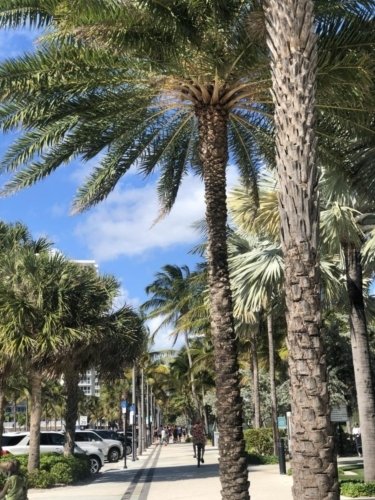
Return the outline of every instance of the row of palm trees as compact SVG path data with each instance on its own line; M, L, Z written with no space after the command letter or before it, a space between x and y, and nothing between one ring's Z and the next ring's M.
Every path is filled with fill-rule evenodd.
M106 0L70 3L64 0L3 0L0 10L0 27L33 26L46 30L35 52L4 63L0 69L1 127L8 131L21 126L24 132L4 156L3 169L16 172L4 190L11 193L52 173L57 167L77 157L86 162L101 153L102 159L76 197L75 210L83 210L105 199L133 164L146 176L159 172L160 217L172 208L182 178L190 171L202 177L205 187L210 318L214 352L220 438L220 471L223 499L249 498L244 449L237 355L238 343L234 327L226 242L226 168L229 158L238 166L245 185L251 187L256 200L258 175L265 162L277 165L280 192L281 247L284 255L290 373L292 378L293 447L295 452L294 496L300 500L314 492L316 498L339 498L331 435L325 361L321 335L318 247L317 157L332 169L341 164L340 151L374 136L367 107L373 100L373 1L286 1L230 0L225 2L186 0L171 2ZM367 153L361 156L361 168L372 164ZM318 150L315 137L321 138Z
M277 402L275 381L274 320L280 321L280 313L285 315L284 264L279 238L279 213L277 209L277 183L270 173L261 184L259 195L259 210L247 189L236 187L229 197L230 217L237 225L230 230L228 242L231 277L237 333L242 342L241 353L243 352L245 339L250 343L253 378L255 385L257 381L257 364L259 329L264 323L268 338L269 365L272 409L272 423L275 445L278 439L277 422ZM326 203L322 203L321 221L322 249L321 271L323 279L322 302L325 311L338 306L348 318L355 377L360 421L365 422L363 434L364 452L366 479L371 481L374 471L372 450L373 444L371 408L375 407L371 367L371 355L365 310L365 299L369 305L371 317L371 299L367 296L369 279L374 272L374 227L367 224L367 232L372 231L367 238L363 238L362 220L371 221L373 200L368 200L366 214L342 203L350 201L350 192L346 198L342 194L338 201L333 201L334 194L330 192L330 197ZM167 265L157 274L154 282L145 289L152 297L142 305L149 317L163 317L162 326L170 325L174 335L185 334L185 352L188 356L192 398L196 399L196 384L191 353L189 335L202 335L197 322L202 306L202 296L205 292L204 282L205 278L204 272L191 273L188 268ZM366 243L366 252L358 264L368 278L357 282L355 302L363 305L363 322L361 332L354 331L351 305L353 291L345 278L350 272L345 255L345 246L351 242ZM254 425L259 427L260 417L259 390L255 387L253 392L255 412ZM322 178L323 192L327 197L326 180ZM199 404L195 403L195 411L200 411ZM196 296L200 302L196 305Z
M33 240L26 227L21 224L1 224L0 291L0 343L1 347L0 368L0 440L3 430L3 420L7 386L12 377L27 376L30 393L30 448L28 466L29 471L39 467L39 438L42 413L42 380L63 378L66 394L66 410L64 415L66 435L65 453L73 454L75 429L78 412L79 389L78 384L81 376L88 368L96 367L104 380L109 377L119 377L127 365L131 364L145 350L145 330L139 316L127 305L114 309L114 301L119 294L120 286L115 277L99 275L93 266L86 266L70 261L58 252L52 250L50 243L44 239Z

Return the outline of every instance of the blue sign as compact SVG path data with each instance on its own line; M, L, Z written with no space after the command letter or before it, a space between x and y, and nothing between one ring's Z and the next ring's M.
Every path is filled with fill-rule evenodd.
M128 404L126 400L121 400L120 404L121 408L125 408L125 410L128 406Z
M286 417L284 416L279 416L277 420L278 420L278 428L281 429L285 429L287 428L287 424Z

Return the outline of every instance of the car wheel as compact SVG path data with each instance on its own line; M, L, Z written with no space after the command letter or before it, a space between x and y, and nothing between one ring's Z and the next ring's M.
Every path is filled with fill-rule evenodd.
M126 445L126 455L130 455L132 453L132 449L131 445Z
M108 453L108 461L111 462L117 462L120 458L120 450L117 448L111 448Z
M99 471L101 467L101 463L98 457L94 456L90 456L89 458L90 464L90 470L91 474L97 474Z

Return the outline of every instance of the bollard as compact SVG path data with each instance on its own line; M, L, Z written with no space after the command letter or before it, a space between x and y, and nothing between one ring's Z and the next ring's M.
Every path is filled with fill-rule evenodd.
M285 451L285 447L283 439L280 439L278 442L278 447L277 445L278 451L279 468L280 474L286 474L286 464Z

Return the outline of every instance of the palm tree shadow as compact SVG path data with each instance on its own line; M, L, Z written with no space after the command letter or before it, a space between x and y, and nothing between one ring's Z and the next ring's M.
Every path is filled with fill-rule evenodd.
M152 482L164 482L188 480L194 479L219 477L219 468L218 464L203 464L198 468L196 464L190 465L163 467L154 467L143 469L138 479L135 478L136 474L139 473L139 469L135 470L112 471L108 471L104 474L98 475L95 480L96 483L123 482L125 480L135 481L138 483L144 484Z

